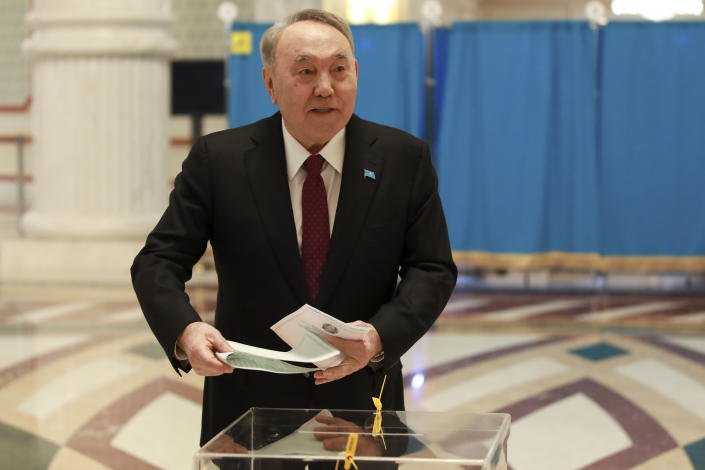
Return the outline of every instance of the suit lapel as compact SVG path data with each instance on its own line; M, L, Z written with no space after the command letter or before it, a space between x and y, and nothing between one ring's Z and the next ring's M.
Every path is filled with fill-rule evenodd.
M308 301L308 293L300 258L288 182L281 124L281 115L278 113L265 121L263 125L256 128L251 137L256 146L245 153L245 164L255 204L274 254L280 265L283 274L289 282L295 294L302 304Z
M316 304L324 306L330 298L348 262L361 231L376 189L382 178L383 160L371 147L377 137L370 133L361 119L353 115L346 129L346 141L341 186L332 235Z

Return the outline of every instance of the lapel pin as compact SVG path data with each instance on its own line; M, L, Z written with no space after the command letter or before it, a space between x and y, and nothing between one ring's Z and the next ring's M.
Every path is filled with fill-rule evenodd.
M372 180L376 180L376 177L375 172L367 169L365 169L364 172L364 178L367 178Z

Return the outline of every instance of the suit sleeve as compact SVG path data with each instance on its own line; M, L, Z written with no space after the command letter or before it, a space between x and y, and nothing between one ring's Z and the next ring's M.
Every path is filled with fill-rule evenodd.
M428 146L425 142L417 166L410 196L404 246L400 264L400 280L392 300L382 306L370 320L377 330L381 338L385 354L383 368L387 369L396 363L405 352L428 331L445 306L453 290L457 277L457 268L453 261L446 223L438 191L436 174L431 161Z
M191 278L193 266L203 254L211 233L212 210L207 146L204 138L200 138L194 145L182 166L182 172L175 178L174 188L169 197L169 205L157 225L148 236L145 245L136 257L131 269L133 286L143 312L149 325L175 368L179 368L188 371L190 366L184 365L173 356L177 338L187 325L201 319L191 305L184 284Z

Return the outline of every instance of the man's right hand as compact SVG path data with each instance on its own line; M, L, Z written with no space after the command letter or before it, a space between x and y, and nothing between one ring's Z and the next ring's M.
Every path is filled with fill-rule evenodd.
M209 324L204 322L192 322L183 331L177 340L177 345L186 355L193 369L198 375L205 376L215 376L233 372L234 368L222 362L215 356L215 352L230 352L234 350L218 330Z

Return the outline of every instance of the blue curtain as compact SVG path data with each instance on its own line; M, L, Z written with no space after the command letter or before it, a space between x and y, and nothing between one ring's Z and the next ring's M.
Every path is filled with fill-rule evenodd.
M434 121L433 134L435 142L439 134L442 112L443 114L443 99L448 68L448 55L449 43L451 35L451 29L442 27L433 30L433 45L432 58L433 62L434 94L433 98L434 106L433 112L434 114Z
M615 22L595 34L586 22L461 22L433 32L433 64L435 75L435 159L453 247L458 252L532 255L554 252L595 255L601 267L626 267L603 263L606 257L698 257L700 268L705 264L705 123L705 24L698 22ZM397 127L424 138L424 38L416 24L353 26L360 73L356 111L361 117ZM232 29L252 31L253 53L230 58L229 118L231 127L248 123L275 112L262 83L258 43L267 24L237 24ZM665 267L648 263L637 267Z
M272 104L263 82L261 73L262 63L259 52L259 43L264 32L271 25L255 23L235 23L232 28L232 32L239 32L250 33L252 37L252 47L249 54L237 55L230 55L229 60L228 113L229 127L236 127L248 124L273 114L278 108Z
M405 130L419 137L423 137L425 125L424 92L424 38L417 24L396 24L383 26L377 25L359 25L351 27L355 40L355 53L359 66L358 94L355 113L363 118Z
M593 34L588 24L581 22L462 22L453 24L448 43L448 66L442 98L437 150L440 190L448 222L454 250L510 253L531 253L552 251L595 252L598 247L597 203L595 196L597 169L595 146L595 86Z
M355 112L363 118L405 130L420 137L424 135L424 39L417 24L397 24L388 26L360 25L351 27L355 40L355 53L359 66L358 94ZM229 109L229 125L233 127L246 124L270 115L276 111L276 106L272 105L261 78L262 65L258 47L262 34L271 25L238 23L233 26L233 31L252 31L253 47L251 54L230 56L229 63L230 80Z
M643 23L620 23L609 23L604 32L604 47L602 67L601 116L600 200L602 253L613 255L705 255L705 25L699 22Z

